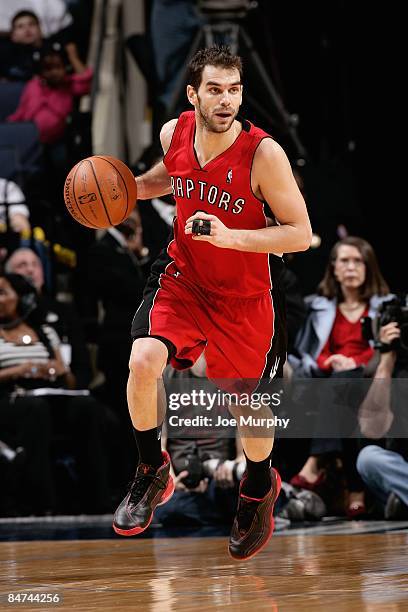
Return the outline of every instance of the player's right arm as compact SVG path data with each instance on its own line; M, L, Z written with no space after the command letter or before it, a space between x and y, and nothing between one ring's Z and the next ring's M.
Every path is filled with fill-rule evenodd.
M149 199L172 193L170 177L162 160L149 170L136 178L137 190L137 198L141 200ZM173 119L163 125L160 135L160 138L164 154L168 151L177 121L177 119Z

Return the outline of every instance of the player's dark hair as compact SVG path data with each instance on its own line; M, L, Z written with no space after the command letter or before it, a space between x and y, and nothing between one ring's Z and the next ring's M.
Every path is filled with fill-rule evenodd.
M30 17L35 21L38 26L40 26L40 24L38 16L33 12L29 10L21 10L14 15L11 21L11 29L14 29L15 24L18 19L26 17Z
M230 48L226 46L214 46L208 48L199 50L190 61L188 65L188 83L197 91L201 83L203 70L208 65L219 67L226 69L236 69L239 71L241 82L242 80L243 72L242 61L240 57L232 54Z
M381 273L376 256L372 247L367 241L359 237L349 236L337 242L333 247L331 251L329 261L323 278L318 288L318 293L329 299L337 298L338 301L342 301L344 297L342 293L341 286L334 274L334 267L340 246L354 246L360 253L363 259L366 270L365 280L363 284L360 288L360 299L364 301L368 301L375 295L385 295L389 293L389 288Z

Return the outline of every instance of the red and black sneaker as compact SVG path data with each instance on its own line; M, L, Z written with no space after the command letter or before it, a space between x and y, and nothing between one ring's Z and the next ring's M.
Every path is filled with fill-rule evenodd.
M241 493L243 483L246 477L246 473L243 475L240 486L238 506L236 516L232 528L229 544L229 552L232 557L237 560L246 560L252 557L256 554L267 544L273 533L274 527L273 509L280 492L281 486L281 479L277 471L272 467L270 471L272 484L270 490L262 499L257 499L246 496Z
M170 459L167 451L162 451L164 461L162 466L156 470L151 466L141 463L137 467L135 478L130 485L128 492L126 496L116 510L113 521L113 529L118 534L126 536L130 536L138 534L144 531L150 524L153 517L153 512L157 505L161 505L167 502L173 494L174 490L174 482L170 474Z

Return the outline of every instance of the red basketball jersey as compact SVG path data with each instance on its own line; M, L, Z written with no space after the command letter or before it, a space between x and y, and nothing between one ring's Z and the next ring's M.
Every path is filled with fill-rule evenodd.
M186 235L184 230L187 219L199 210L217 216L228 228L241 229L259 229L267 226L263 202L254 195L251 186L251 170L255 153L260 142L269 135L247 121L243 121L243 128L236 140L228 149L201 168L194 151L195 113L191 111L180 114L169 149L164 158L164 163L170 176L173 192L177 205L177 217L174 223L174 238L169 245L168 253L181 273L192 282L209 291L229 296L244 297L257 296L271 289L271 281L268 254L252 253L220 248L206 242L193 240L191 235Z

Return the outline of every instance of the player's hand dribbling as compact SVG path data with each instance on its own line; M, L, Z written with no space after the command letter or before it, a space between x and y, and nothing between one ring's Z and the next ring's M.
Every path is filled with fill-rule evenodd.
M211 235L192 235L193 240L209 242L215 246L222 248L233 248L232 243L232 230L226 227L219 218L214 215L207 214L203 212L197 212L186 221L185 230L185 234L192 234L193 221L196 219L201 219L211 221Z

